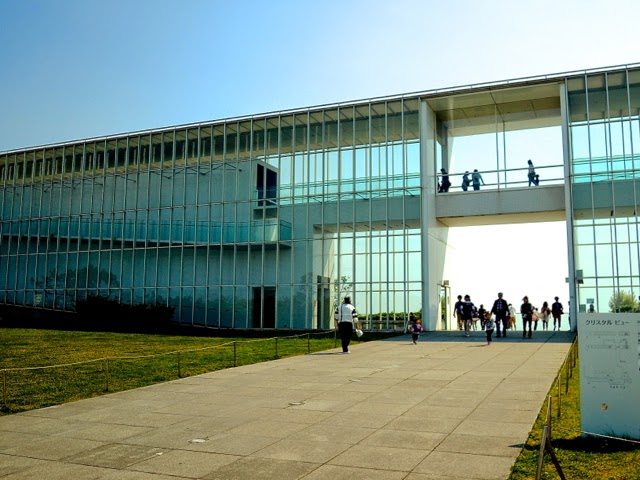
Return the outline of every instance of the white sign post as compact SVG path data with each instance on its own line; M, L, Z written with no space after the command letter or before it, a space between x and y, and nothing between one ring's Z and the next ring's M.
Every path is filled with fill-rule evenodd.
M578 333L580 362L581 422L583 432L609 436L640 440L640 314L615 314L582 313L578 314Z

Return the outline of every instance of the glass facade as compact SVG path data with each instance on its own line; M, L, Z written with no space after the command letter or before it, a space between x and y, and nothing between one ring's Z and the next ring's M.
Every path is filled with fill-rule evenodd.
M640 199L640 69L628 69L620 71L595 73L566 80L567 88L571 157L571 185L575 263L578 311L623 312L637 308L640 291L640 240L638 214Z
M457 169L450 195L456 196L462 171L478 167L485 175L484 190L526 187L526 157L535 156L543 184L561 189L565 181L566 215L571 234L569 247L572 311L618 311L621 297L637 299L640 292L640 238L638 222L640 147L640 71L638 66L398 97L221 121L0 153L0 303L57 310L73 310L77 300L96 294L126 303L164 304L176 307L175 320L185 324L227 328L325 329L333 326L332 312L343 295L351 295L367 329L403 328L410 312L422 312L435 330L440 308L439 297L447 245L447 226L439 220L435 202L439 168Z
M395 323L403 324L407 312L421 309L420 174L418 99L361 104L123 136L3 154L0 158L2 237L0 245L0 286L3 303L73 311L77 299L96 294L129 303L158 303L176 306L176 319L183 323L228 328L328 328L333 324L332 313L339 296L352 294L368 328L392 328Z

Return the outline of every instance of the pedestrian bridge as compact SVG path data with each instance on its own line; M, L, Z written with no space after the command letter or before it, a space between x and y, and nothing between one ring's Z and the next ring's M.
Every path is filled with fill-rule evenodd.
M436 194L435 203L435 215L440 222L449 227L476 226L498 224L526 223L562 221L566 220L565 207L565 183L554 183L542 186L490 189L464 192L458 191ZM637 214L635 207L640 190L640 178L635 178L632 173L625 178L603 178L575 177L579 181L573 185L572 198L574 217L602 218L628 216L633 216ZM615 210L612 209L610 199L615 196L616 202Z
M544 186L457 192L436 195L436 218L444 224L451 227L474 226L498 224L526 223L560 221L565 220L565 192L564 185L550 185Z

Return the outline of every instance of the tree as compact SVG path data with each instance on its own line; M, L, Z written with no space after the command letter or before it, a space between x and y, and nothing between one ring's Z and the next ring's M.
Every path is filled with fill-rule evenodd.
M345 296L353 290L353 284L350 280L350 276L343 275L338 279L333 280L333 310L335 310L342 301Z
M609 301L609 307L611 312L616 313L627 313L640 312L640 306L638 301L635 296L631 293L621 290L613 294Z

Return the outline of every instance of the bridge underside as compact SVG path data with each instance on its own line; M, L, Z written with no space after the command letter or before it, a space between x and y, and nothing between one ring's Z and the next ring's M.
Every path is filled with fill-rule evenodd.
M476 226L499 224L528 223L562 221L566 219L565 209L564 186L560 185L550 186L467 192L453 192L436 196L436 218L445 225L451 227Z

